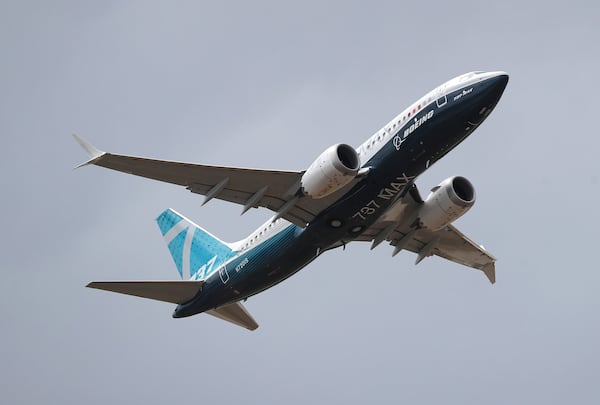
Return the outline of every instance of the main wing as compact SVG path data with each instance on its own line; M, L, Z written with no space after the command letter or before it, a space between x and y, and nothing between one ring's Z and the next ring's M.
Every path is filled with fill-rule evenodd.
M332 195L322 199L298 198L295 193L299 190L303 172L254 169L204 165L160 160L115 154L100 151L79 136L73 135L90 156L90 160L77 167L91 164L139 176L183 186L192 192L206 196L203 204L214 198L243 205L242 214L252 207L264 207L270 209L289 221L303 227L310 222L323 210L335 201L355 184L356 180Z
M493 285L495 281L495 257L488 252L484 247L475 243L451 224L440 230L434 231L423 229L416 229L411 226L419 207L423 202L414 184L411 190L399 200L374 224L363 233L357 240L373 242L372 249L384 241L388 241L394 248L393 255L404 249L417 254L416 265L426 257L435 255L460 264L482 271Z

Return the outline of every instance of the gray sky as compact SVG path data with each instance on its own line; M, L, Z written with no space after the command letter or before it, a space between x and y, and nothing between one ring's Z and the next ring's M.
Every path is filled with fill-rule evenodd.
M600 106L598 75L599 6L597 2L448 2L214 2L41 2L3 1L0 5L0 174L4 231L1 241L0 328L0 403L241 403L421 403L426 404L599 403L600 342L597 248L600 198L595 117ZM332 143L345 142L356 146L422 94L454 76L472 70L505 70L512 76L504 96L492 116L471 137L418 180L423 192L450 175L465 175L477 186L478 203L456 226L497 255L497 284L492 287L481 274L433 257L415 268L410 252L391 258L391 247L382 245L371 253L368 244L350 244L347 249L330 252L286 282L248 301L246 306L262 326L253 333L205 315L174 321L168 304L84 289L90 280L131 279L176 279L177 273L153 219L164 209L173 206L227 241L241 239L269 215L265 210L239 216L240 208L217 200L200 209L202 198L179 188L94 167L71 170L86 157L69 134L76 132L108 151L201 163L301 170Z

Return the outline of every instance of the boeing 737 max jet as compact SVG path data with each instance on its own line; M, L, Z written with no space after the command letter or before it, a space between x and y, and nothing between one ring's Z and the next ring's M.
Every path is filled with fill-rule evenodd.
M204 312L252 330L259 326L240 302L288 278L326 251L354 241L372 242L372 249L385 241L392 246L394 255L403 250L415 253L417 263L429 256L435 255L481 271L495 283L495 257L457 230L452 223L471 208L475 201L475 190L467 178L457 176L448 178L432 189L427 198L423 199L414 183L417 177L471 134L495 108L509 80L505 72L471 72L452 79L423 96L387 124L356 149L346 144L337 144L328 148L304 171L281 171L212 166L157 160L102 152L79 137L74 136L91 158L80 166L91 164L186 187L190 192L205 195L204 203L214 198L243 205L242 213L253 207L264 207L274 212L274 216L245 239L234 243L224 242L172 209L166 209L156 220L182 279L177 281L124 281L92 282L87 286L177 304L173 317L185 317Z

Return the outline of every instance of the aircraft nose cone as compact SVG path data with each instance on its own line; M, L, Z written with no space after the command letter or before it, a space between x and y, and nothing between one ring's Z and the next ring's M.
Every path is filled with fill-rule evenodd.
M494 72L494 75L488 79L489 83L490 83L491 87L493 87L498 94L499 95L501 95L506 87L508 83L509 79L509 75L505 72Z

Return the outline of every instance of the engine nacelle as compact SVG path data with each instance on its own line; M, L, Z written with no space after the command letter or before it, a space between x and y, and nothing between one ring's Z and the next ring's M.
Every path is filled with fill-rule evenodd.
M338 190L353 180L356 176L360 168L360 159L354 148L346 144L336 144L325 150L309 167L303 175L301 181L301 188L303 193L308 196L315 199L322 198Z
M419 212L419 220L422 227L432 230L438 230L443 228L457 219L467 212L475 204L475 191L470 181L463 177L457 176L444 180L439 186L435 187L426 199Z

